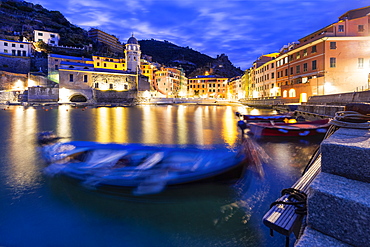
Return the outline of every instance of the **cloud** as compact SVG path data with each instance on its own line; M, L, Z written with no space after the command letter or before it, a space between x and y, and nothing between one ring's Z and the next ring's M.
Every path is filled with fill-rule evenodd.
M129 1L115 0L74 0L60 1L38 0L38 3L51 10L58 10L74 24L84 28L95 27L121 38L124 43L133 32L138 39L148 39L167 40L173 43L184 47L188 46L200 52L214 57L225 52L234 64L245 69L251 66L253 61L261 55L277 51L284 45L299 39L336 21L339 16L351 9L367 6L367 0L353 0L349 1L331 0L210 0L133 0ZM250 66L244 67L248 62Z

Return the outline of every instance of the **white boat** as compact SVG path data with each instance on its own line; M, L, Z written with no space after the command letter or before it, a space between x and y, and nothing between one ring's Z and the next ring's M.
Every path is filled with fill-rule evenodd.
M235 181L242 177L246 168L246 156L237 152L226 150L213 150L164 146L150 146L139 144L118 144L112 143L106 144L94 142L79 141L65 142L56 142L56 136L44 134L39 138L43 156L49 165L44 170L45 174L52 176L67 176L79 180L87 187L94 188L105 186L129 188L137 195L158 193L168 186L173 186L204 182ZM52 142L45 141L45 135Z

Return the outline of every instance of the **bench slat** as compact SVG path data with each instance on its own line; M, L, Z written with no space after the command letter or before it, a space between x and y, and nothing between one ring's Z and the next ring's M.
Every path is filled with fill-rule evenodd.
M290 236L290 234L298 228L300 228L301 223L304 215L296 213L297 206L292 205L282 204L278 204L271 207L269 211L265 214L263 218L263 222L266 226L275 231L286 236ZM305 193L308 194L310 185L315 178L321 171L321 153L304 175L295 182L291 188L293 188ZM281 201L285 202L288 201L293 202L297 202L297 200L293 198L288 199L289 195L286 194L280 197L277 201Z

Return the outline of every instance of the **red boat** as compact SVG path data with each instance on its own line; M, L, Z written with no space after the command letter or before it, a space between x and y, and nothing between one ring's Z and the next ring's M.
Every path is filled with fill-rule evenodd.
M273 123L275 122L268 123L249 123L249 129L250 129L249 133L257 137L273 136L294 137L298 137L315 136L324 135L330 126L329 119L322 119L324 120L311 121L292 123Z

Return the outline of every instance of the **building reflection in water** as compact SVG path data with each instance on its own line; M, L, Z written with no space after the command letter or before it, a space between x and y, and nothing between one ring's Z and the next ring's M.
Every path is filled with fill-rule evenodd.
M35 131L37 130L38 126L37 118L35 109L31 108L24 111L24 107L17 107L9 111L10 117L10 125L9 129L8 140L3 140L3 142L7 143L6 147L7 151L5 155L6 156L7 164L3 164L4 166L8 166L6 177L7 181L6 183L16 192L15 195L20 196L27 190L32 187L35 187L36 182L39 172L39 167L35 166L36 160L36 155L37 151L33 146Z
M232 146L236 143L238 135L238 132L236 126L235 114L230 106L227 106L225 111L222 117L222 125L223 123L222 130L222 137L224 138L225 142L231 146Z
M63 105L59 107L57 113L57 135L61 137L69 137L72 135L71 128L71 116L70 107L67 105Z

